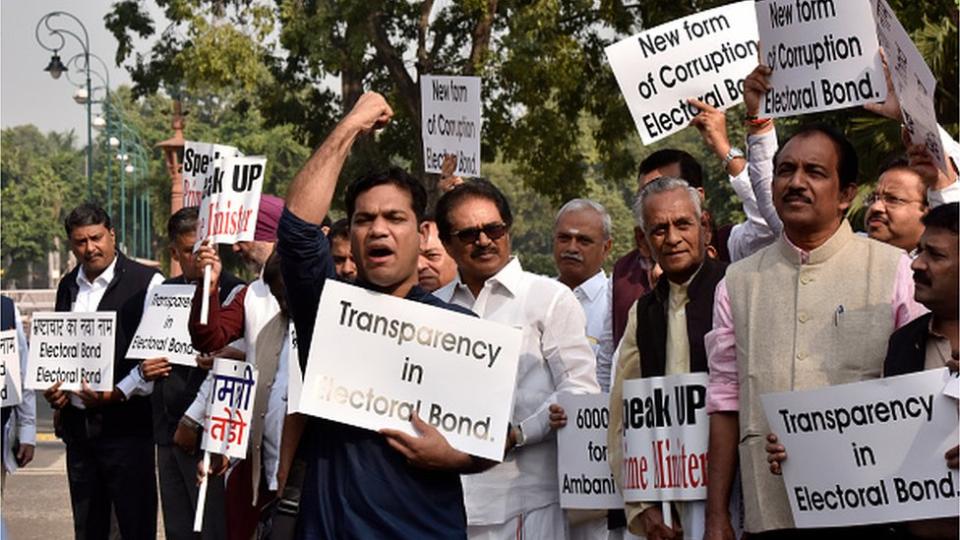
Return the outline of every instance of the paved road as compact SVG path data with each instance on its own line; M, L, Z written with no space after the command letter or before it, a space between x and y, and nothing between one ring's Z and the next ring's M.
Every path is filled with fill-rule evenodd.
M65 466L65 447L59 440L50 442L38 442L34 461L25 468L12 475L7 476L3 497L3 517L7 524L10 540L45 540L53 538L64 539L73 538L73 528Z
M49 432L38 434L38 443L34 460L27 467L7 476L3 496L2 514L6 523L10 540L36 540L69 539L74 537L72 516L66 472L65 446ZM46 404L38 404L41 430L43 425L43 409L47 409ZM163 540L162 521L158 514L158 538Z

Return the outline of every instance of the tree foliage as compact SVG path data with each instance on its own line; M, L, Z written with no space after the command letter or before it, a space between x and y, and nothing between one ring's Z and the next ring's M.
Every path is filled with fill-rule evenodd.
M0 164L0 176L2 180L2 213L3 233L0 237L0 249L14 262L23 262L42 258L52 246L52 237L60 233L60 215L62 207L67 203L72 183L82 184L82 164L72 147L72 134L64 135L54 134L44 135L35 126L19 126L2 131L2 143L4 150Z
M578 196L606 197L621 217L622 228L614 250L629 249L629 203L634 194L637 163L652 151L665 147L684 148L700 160L707 173L708 203L719 225L743 217L719 160L707 152L694 130L686 130L650 147L642 146L602 50L620 38L682 16L727 3L723 0L466 0L451 2L392 0L154 0L172 24L160 30L141 0L119 0L104 21L120 42L116 62L127 67L134 81L133 98L156 100L159 89L183 98L190 113L187 137L232 143L274 156L267 188L281 194L309 150L319 144L345 109L366 89L381 91L395 107L395 122L383 133L359 141L343 173L347 177L395 161L417 172L422 170L418 81L421 74L475 74L484 78L483 170L502 186L509 186L515 202L541 221L563 201ZM939 80L936 103L939 119L952 134L957 134L957 6L954 0L890 1ZM792 118L777 122L781 138L803 123L815 119L839 125L850 134L862 157L862 180L871 182L882 159L900 148L898 126L858 109ZM517 231L516 245L529 253L549 254L549 226ZM742 107L731 110L728 123L734 145L742 141ZM134 36L152 40L152 48L145 56L132 53ZM424 176L428 188L434 179Z

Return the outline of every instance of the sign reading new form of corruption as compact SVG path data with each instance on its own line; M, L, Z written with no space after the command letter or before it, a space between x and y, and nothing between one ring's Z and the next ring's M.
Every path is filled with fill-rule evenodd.
M213 386L207 408L204 425L204 432L201 446L204 451L239 459L245 459L250 438L253 409L257 378L257 370L249 363L243 361L215 358L213 370Z
M22 387L19 352L17 333L15 329L0 332L0 375L3 379L3 385L0 394L3 407L19 405L22 398Z
M204 142L192 141L185 141L182 169L183 193L183 207L200 206L204 187L215 175L222 174L218 167L223 157L243 156L235 147Z
M933 74L886 0L872 0L875 5L875 12L876 29L879 42L886 54L889 73L893 83L896 96L902 112L904 126L909 134L911 142L925 146L940 169L947 173L947 165L945 153L939 132L933 100L937 82Z
M623 385L623 496L627 502L648 501L683 501L706 499L709 422L705 407L707 379L707 373L686 374L626 380Z
M687 127L691 119L700 112L686 100L695 98L719 109L726 109L742 101L743 80L757 64L758 36L753 1L746 0L694 14L656 27L606 47L606 54L628 107L644 144L650 144Z
M759 114L764 117L780 117L852 107L869 102L883 101L886 96L886 86L879 46L869 0L761 0L755 4L762 62L773 70L769 79L772 88L762 96Z
M261 156L241 157L222 157L221 165L215 167L214 172L204 183L200 207L196 249L203 240L209 239L214 243L233 244L240 241L252 241L254 237L261 193L263 185L267 159Z
M609 394L574 395L560 394L557 402L566 412L568 419L567 425L557 431L560 504L562 508L579 509L618 509L623 507L623 499L616 487L615 481L608 463L607 434L609 419Z
M443 309L382 294L330 280L325 283L316 319L298 410L304 413L371 430L390 428L416 435L409 419L413 413L436 427L453 447L464 452L496 461L503 460L504 441L511 415L522 333L518 329Z
M140 359L164 357L171 363L193 367L197 367L195 359L197 354L192 346L188 326L192 300L196 285L157 285L150 290L147 305L135 335L131 341L126 357Z
M783 478L796 527L830 527L957 516L960 499L957 471L947 467L943 454L958 443L958 402L944 393L944 386L954 378L944 368L902 376L804 391L761 395L761 401L772 432L778 436L790 456L782 464Z
M429 173L440 173L445 155L450 154L457 156L456 176L475 177L480 176L480 139L482 123L482 106L481 81L480 77L420 75L422 133L425 171Z
M44 391L58 382L62 382L61 390L80 391L84 380L95 391L108 391L113 389L114 383L113 378L116 320L116 312L37 312L32 315L30 343L25 388Z

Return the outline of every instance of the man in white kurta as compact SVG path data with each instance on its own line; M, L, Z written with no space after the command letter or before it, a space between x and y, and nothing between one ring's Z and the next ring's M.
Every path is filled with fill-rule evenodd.
M435 293L440 299L472 309L480 317L523 329L523 337L514 400L514 407L505 460L486 472L462 477L470 538L529 538L562 539L567 537L565 518L559 506L556 441L549 408L560 392L581 393L599 393L594 354L585 334L586 318L576 298L570 290L555 280L525 272L510 251L509 229L513 219L506 199L498 189L487 181L471 181L458 186L443 196L437 206L437 223L444 246L458 264L459 274L454 281Z

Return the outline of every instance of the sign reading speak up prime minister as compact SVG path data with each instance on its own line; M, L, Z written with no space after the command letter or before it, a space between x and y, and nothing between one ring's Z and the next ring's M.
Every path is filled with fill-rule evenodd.
M521 330L462 314L328 280L324 286L318 311L298 410L304 413L372 430L391 428L415 435L409 419L412 412L436 427L452 446L464 452L496 461L503 460L506 433L511 413L521 340Z
M771 430L776 433L786 449L788 457L782 464L783 476L795 523L799 528L828 527L957 516L959 499L957 470L947 469L944 453L958 441L958 401L944 393L945 386L954 379L945 368L891 378L836 386L807 391L766 394L761 399Z
M649 144L684 129L700 110L686 102L690 98L695 98L719 109L725 109L742 101L743 80L757 64L758 44L756 19L752 0L748 0L708 10L655 27L606 47L606 54L644 144Z
M261 193L264 181L267 159L261 156L240 157L227 155L215 161L214 168L211 176L205 179L200 203L196 249L203 241L208 239L214 243L234 244L239 241L252 241L254 237Z
M869 102L883 101L886 96L886 86L876 29L869 0L763 0L756 3L756 18L760 39L763 63L773 69L769 80L772 87L762 98L759 114L763 117L780 117L852 107Z
M686 501L706 499L709 429L709 420L706 411L706 390L708 377L705 372L626 380L623 385L623 496L626 501Z

